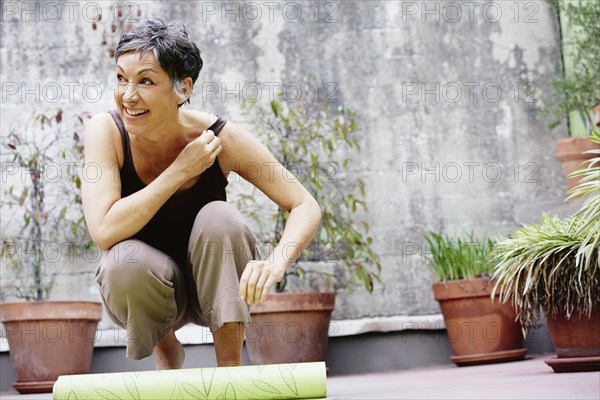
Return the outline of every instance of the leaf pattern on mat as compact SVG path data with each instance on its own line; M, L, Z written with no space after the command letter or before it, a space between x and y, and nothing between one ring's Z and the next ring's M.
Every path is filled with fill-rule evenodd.
M96 393L103 399L110 400L123 400L112 392L108 390L102 389L95 389Z
M198 388L193 385L186 382L182 382L181 385L185 393L186 393L191 396L195 399L207 399L207 396L202 393Z
M292 373L288 367L286 366L279 366L279 371L282 377L286 384L290 389L296 396L298 395L298 391L296 382Z
M276 388L265 381L261 380L255 380L251 382L255 385L254 386L263 391L268 393L277 394L282 394L281 391Z
M216 370L217 369L213 368L211 369L210 370L210 376L208 382L208 388L207 385L207 377L205 377L205 371L208 372L208 370L202 369L200 373L202 379L205 395L207 397L209 396L212 386L214 377Z
M234 386L230 383L229 382L225 390L224 397L225 400L235 400L237 399L235 390Z
M132 397L132 398L136 400L140 400L140 398L137 386L134 378L130 375L124 375L123 378L123 382L127 390Z
M65 376L56 387L58 398L65 400L144 400L148 397L164 400L181 400L185 399L208 400L216 399L227 400L256 399L284 399L297 398L302 395L303 388L313 387L309 391L317 398L327 397L325 382L324 364L302 369L302 365L286 364L268 365L250 367L214 368L205 368L186 371L161 371L157 376L155 371L131 373L90 375L90 382ZM323 392L317 397L315 391ZM155 389L146 387L151 384ZM262 373L257 375L259 368Z

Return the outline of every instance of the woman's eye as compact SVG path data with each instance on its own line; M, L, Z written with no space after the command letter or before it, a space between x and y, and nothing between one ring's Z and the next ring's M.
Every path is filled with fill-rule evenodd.
M122 75L118 74L117 75L117 80L118 82L122 82L124 81L124 77Z
M148 78L145 78L141 80L141 82L142 84L151 85L153 84L152 80Z

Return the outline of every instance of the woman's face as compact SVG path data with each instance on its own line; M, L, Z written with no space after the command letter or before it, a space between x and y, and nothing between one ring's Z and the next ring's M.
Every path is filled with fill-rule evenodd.
M117 85L114 92L117 108L123 120L125 127L129 133L136 135L155 129L172 121L173 116L178 115L178 104L183 101L177 98L172 88L172 82L166 71L162 69L152 52L145 53L142 57L134 52L128 52L119 57L116 68L117 80Z

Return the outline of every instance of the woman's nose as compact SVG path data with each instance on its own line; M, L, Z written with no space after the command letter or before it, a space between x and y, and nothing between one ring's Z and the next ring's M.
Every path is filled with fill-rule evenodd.
M128 83L126 87L125 86L125 91L123 95L123 101L130 101L136 98L137 97L138 89L138 85L135 83Z

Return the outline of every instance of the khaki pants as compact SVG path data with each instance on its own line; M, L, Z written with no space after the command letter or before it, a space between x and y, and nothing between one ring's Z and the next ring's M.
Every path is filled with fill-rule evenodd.
M166 254L138 240L126 240L113 246L102 260L96 272L96 280L100 286L100 291L109 316L115 323L127 331L127 358L140 359L151 355L156 344L161 341L171 329L178 329L189 322L208 327L214 332L227 322L241 322L245 324L250 322L248 306L239 296L239 280L246 265L250 260L257 259L256 239L237 209L228 203L221 201L214 201L203 207L196 217L188 244L188 263L184 268L178 265Z

